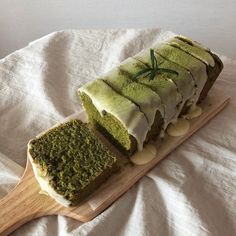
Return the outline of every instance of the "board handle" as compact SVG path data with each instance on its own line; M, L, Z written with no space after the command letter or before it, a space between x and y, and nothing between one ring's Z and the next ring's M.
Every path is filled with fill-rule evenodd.
M42 210L46 203L45 204L44 198L40 196L39 192L40 188L35 186L36 182L32 169L31 164L27 161L26 169L20 181L17 185L7 196L0 200L0 235L8 235L16 229L27 222L44 214Z

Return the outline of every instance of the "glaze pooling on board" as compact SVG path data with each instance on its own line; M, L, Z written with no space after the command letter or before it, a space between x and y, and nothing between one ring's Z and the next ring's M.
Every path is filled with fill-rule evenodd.
M174 137L182 136L186 134L189 130L190 129L190 125L189 121L183 118L179 118L174 124L170 124L167 129L167 134Z
M186 115L183 115L183 118L190 119L196 118L200 116L202 113L202 108L200 106L194 105L196 106L192 106Z
M157 153L157 149L156 149L155 145L151 144L146 144L141 152L137 152L130 158L131 162L137 165L142 165L146 164L151 161L155 158Z

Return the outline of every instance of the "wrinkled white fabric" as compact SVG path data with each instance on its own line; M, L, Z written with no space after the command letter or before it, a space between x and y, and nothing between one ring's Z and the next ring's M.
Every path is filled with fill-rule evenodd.
M207 235L231 236L236 235L236 93L236 62L222 56L225 65L225 69L215 85L232 97L230 105L158 165L105 211L93 220L87 223L83 223L61 216L49 216L34 220L15 231L12 235L130 235L159 235L163 236L174 235L178 236ZM153 29L140 30L134 29L126 30L70 30L53 33L29 44L26 48L17 51L0 61L0 197L4 196L17 182L23 172L23 167L26 162L26 145L29 139L71 114L82 109L81 104L76 94L77 88L113 67L121 61L158 41L171 37L174 33Z

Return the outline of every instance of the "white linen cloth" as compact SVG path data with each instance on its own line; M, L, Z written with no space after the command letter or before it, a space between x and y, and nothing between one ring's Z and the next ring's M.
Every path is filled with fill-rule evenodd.
M185 236L198 235L214 235L225 236L236 235L236 100L236 62L222 56L225 66L220 79L215 84L232 97L230 105L159 164L105 211L93 220L87 223L83 223L61 216L49 216L34 220L15 231L12 235L131 235L159 235L163 236L174 235ZM26 161L26 145L29 139L73 113L82 109L81 104L76 93L78 87L102 74L123 60L158 41L172 37L173 33L155 29L140 30L136 29L126 30L70 30L53 33L31 43L26 47L13 53L0 61L0 197L4 196L15 185L19 179Z

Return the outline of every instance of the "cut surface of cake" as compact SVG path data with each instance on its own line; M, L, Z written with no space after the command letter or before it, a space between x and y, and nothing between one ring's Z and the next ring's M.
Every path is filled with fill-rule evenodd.
M28 145L28 156L32 164L35 176L38 181L43 192L49 195L62 205L66 206L75 205L82 201L86 196L98 188L98 186L108 178L112 173L118 169L117 164L117 159L104 145L87 126L87 125L78 120L72 120L65 123L63 123L53 128L31 140Z
M169 124L175 123L179 117L183 115L194 107L205 98L209 90L220 73L224 66L218 56L213 53L209 49L194 41L183 36L178 35L164 42L159 43L128 58L117 66L104 75L84 86L79 89L79 93L84 107L90 120L95 126L99 126L118 145L117 147L126 151L126 154L130 155L138 149L141 150L144 144L151 139L159 137L161 133L164 133ZM129 101L133 105L125 105L121 102L117 102L109 93L111 93L123 98L125 102ZM138 130L142 132L138 135L129 127L132 122ZM107 108L107 104L112 104L113 108L116 107L117 111L113 113ZM107 94L107 85L110 88ZM93 92L88 91L89 86L91 91ZM102 86L98 85L102 82ZM102 99L105 95L106 99ZM124 118L126 122L122 121Z
M101 79L99 79L85 85L79 90L82 101L88 115L89 121L100 129L104 131L109 137L116 141L119 146L123 148L124 152L130 153L137 148L141 149L145 140L148 130L148 123L147 119L143 113L142 113L137 105L125 97L120 95Z

